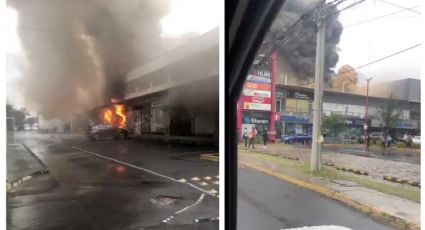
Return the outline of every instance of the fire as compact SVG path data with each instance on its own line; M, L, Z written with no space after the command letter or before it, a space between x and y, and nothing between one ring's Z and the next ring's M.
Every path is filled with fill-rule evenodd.
M124 112L124 105L114 105L116 114L120 117L119 121L118 122L118 126L122 128L126 126L126 116Z
M109 109L105 109L103 115L104 123L106 124L108 124L112 125L113 123L113 115L112 110L108 108Z
M125 128L126 126L126 120L125 107L124 105L114 104L112 108L108 108L104 109L103 114L103 122L106 124L119 127L121 128Z

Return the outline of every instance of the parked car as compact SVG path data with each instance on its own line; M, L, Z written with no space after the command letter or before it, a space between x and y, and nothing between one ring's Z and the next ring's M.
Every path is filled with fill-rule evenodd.
M110 125L95 125L93 126L89 126L86 132L86 136L91 140L110 139L124 139L128 138L129 134L127 129L123 128L114 127Z
M415 144L419 144L420 146L421 142L421 136L415 136L412 138L412 142Z
M284 136L283 138L283 142L287 144L298 143L305 143L310 144L312 140L312 136L308 134L294 134L296 135L292 135Z

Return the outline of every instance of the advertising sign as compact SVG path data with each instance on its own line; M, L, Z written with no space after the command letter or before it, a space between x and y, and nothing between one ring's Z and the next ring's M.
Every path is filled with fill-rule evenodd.
M363 126L365 125L364 123L364 119L362 118L346 118L346 121L345 122L347 126ZM365 124L368 125L371 123L370 119L369 118L368 120L368 124Z
M249 82L256 83L260 83L271 84L271 80L270 78L262 77L254 75L248 75L247 80Z
M286 115L282 115L281 118L282 121L288 123L298 123L309 124L311 123L309 117L297 116Z
M400 121L396 121L395 127L397 128L406 129L418 129L419 126L417 121L409 120L398 120Z
M271 80L272 76L271 69L271 58L266 58L258 57L254 62L253 68L250 72L244 85L243 96L243 110L250 110L271 111L271 107L272 103L271 98ZM255 119L259 119L256 116ZM258 122L262 121L260 119ZM267 119L270 120L270 118Z
M243 95L247 96L256 97L265 97L270 98L271 96L271 92L269 91L256 90L248 89L243 89Z
M244 107L242 107L246 110L253 110L270 111L271 109L271 104L264 104L254 103L244 102Z
M243 117L243 123L246 124L264 124L268 125L270 122L270 118L269 114L260 114L256 113L254 114L245 114Z
M245 84L245 88L249 89L262 90L270 91L271 90L271 86L270 84L266 84L254 83L248 82Z
M253 103L267 104L271 104L271 98L259 97L245 96L244 98L244 102Z

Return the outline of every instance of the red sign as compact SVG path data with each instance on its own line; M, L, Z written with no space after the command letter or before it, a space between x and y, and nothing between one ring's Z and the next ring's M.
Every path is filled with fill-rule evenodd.
M265 104L271 104L271 98L261 97L244 96L244 102L252 103Z
M260 90L270 91L271 89L271 85L269 84L264 84L256 83L246 82L245 87L245 88L249 89Z

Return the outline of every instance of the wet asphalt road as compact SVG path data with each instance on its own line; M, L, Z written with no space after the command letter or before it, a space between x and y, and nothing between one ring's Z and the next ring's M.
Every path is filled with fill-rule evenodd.
M334 225L343 226L351 229L360 230L373 230L394 229L377 222L366 215L356 211L337 202L321 196L319 194L301 188L275 178L247 168L239 168L238 177L238 230L256 230L260 229L275 230L307 226Z
M17 137L18 142L25 142L46 163L50 170L49 174L38 176L19 186L8 194L8 229L29 229L33 230L68 229L218 229L218 221L213 219L218 217L218 198L207 194L186 184L173 181L168 178L184 179L205 191L218 190L218 186L212 183L218 174L218 164L198 159L200 153L208 152L209 148L191 147L171 147L164 145L128 140L119 140L92 142L77 136L64 136L58 135L53 138L49 135L33 134L27 134ZM155 173L147 172L110 161L79 150L72 147L84 149L146 169L151 170ZM200 186L198 181L193 181L189 178L196 177L202 178L208 175L214 179L208 180L201 179L209 185Z

